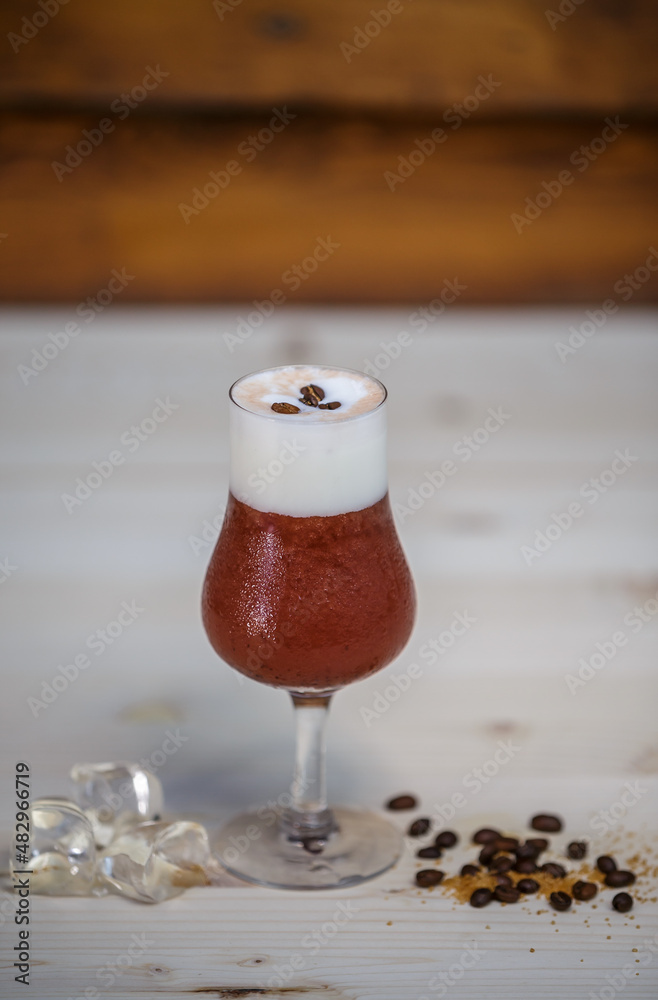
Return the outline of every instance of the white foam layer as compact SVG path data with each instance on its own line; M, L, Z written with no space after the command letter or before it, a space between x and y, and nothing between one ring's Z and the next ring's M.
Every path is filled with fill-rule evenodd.
M380 500L387 491L385 390L379 382L362 373L321 366L286 366L248 375L233 386L230 418L231 436L230 487L234 496L258 510L297 516L332 515L365 508ZM325 393L324 402L338 401L342 405L336 410L322 410L299 403L300 389L310 383L319 386ZM273 402L287 402L299 407L299 414L278 414L270 408Z

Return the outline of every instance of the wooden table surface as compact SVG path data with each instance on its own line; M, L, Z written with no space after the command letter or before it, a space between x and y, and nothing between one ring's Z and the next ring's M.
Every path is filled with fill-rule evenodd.
M107 309L34 375L24 371L76 311L4 310L0 340L3 479L0 608L3 618L2 843L10 843L13 762L30 761L34 795L67 793L67 772L75 761L146 758L160 749L168 730L179 730L181 746L159 769L169 814L201 816L210 828L243 807L275 797L288 786L292 749L292 712L286 696L241 678L219 662L203 635L198 609L200 588L226 495L226 390L244 372L276 364L311 360L360 368L377 363L390 392L391 494L419 593L419 620L407 649L390 669L337 695L329 728L329 778L331 801L377 808L394 792L416 791L428 816L462 792L451 826L465 838L477 825L492 824L525 834L529 815L557 810L567 822L557 850L575 836L592 838L591 852L614 851L621 862L646 851L656 859L658 742L655 662L658 561L656 522L656 313L621 311L562 361L555 346L588 319L583 311L447 311L424 336L413 332L407 311L283 310L230 351L225 339L248 309ZM642 877L633 913L616 914L606 896L557 914L540 901L478 911L412 885L417 862L409 848L397 867L361 888L304 894L255 888L229 878L152 908L115 897L81 899L33 898L31 987L13 983L12 950L18 941L10 894L1 898L3 997L87 998L296 997L358 1000L611 998L655 998L658 993L658 909L655 889ZM142 609L135 621L51 704L34 715L29 702L117 613L124 600ZM456 612L476 621L397 698L393 684L450 625ZM127 459L87 500L67 511L63 497L115 448ZM566 680L620 629L627 640L587 682L570 691ZM150 415L159 400L170 401L170 416L132 452L121 436ZM540 554L529 554L537 535L579 499L583 513ZM457 470L413 511L413 492L450 456ZM501 740L513 746L511 757L479 790L469 778L491 759ZM611 468L617 451L627 456L623 472L603 491L587 483ZM404 329L413 337L392 362L383 351ZM638 794L622 816L618 804L628 782ZM440 863L452 873L469 852L459 849ZM499 413L499 428L483 438L489 410Z

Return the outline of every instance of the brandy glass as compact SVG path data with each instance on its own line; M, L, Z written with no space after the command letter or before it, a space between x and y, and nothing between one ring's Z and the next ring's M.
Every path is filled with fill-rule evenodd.
M236 670L260 682L290 691L295 711L297 742L294 776L289 796L280 796L278 809L263 807L232 819L220 832L213 849L226 869L251 882L285 888L319 888L352 885L381 873L398 860L402 837L392 824L372 812L328 807L325 788L325 724L331 696L340 688L382 669L400 653L411 633L416 610L412 579L395 528L387 492L386 441L386 388L374 378L350 370L316 366L288 366L247 375L230 389L230 483L225 519L205 579L202 602L203 623L215 652Z

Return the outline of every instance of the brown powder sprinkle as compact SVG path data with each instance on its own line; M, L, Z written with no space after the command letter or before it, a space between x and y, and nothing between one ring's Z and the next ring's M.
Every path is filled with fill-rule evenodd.
M496 830L484 828L469 838L480 853L473 863L462 864L454 875L447 872L436 890L451 896L458 903L476 906L485 905L492 899L508 906L517 902L531 904L533 895L548 901L553 909L565 910L587 904L588 909L597 909L597 903L589 901L596 897L599 889L606 909L611 903L612 894L606 880L610 880L610 875L600 869L598 861L611 861L615 871L628 869L628 880L633 883L633 900L644 903L648 896L645 879L655 879L658 875L655 853L649 846L641 855L637 850L637 840L633 846L633 854L625 860L623 831L618 831L610 846L610 856L582 860L573 856L584 852L572 850L570 860L581 862L570 870L556 861L547 861L540 856L546 848L550 854L563 849L545 839L527 840L523 844L511 835L505 835ZM541 814L540 822L556 825L558 818ZM544 909L537 909L538 916L552 911ZM636 878L644 882L645 888L636 882ZM587 845L578 841L579 848Z
M580 880L595 881L603 884L604 876L600 872L592 870L589 866L581 865L578 870L568 873L562 877L554 877L548 873L540 871L533 873L532 878L539 886L534 896L549 899L552 892L565 892L571 895L574 884ZM495 890L497 883L497 874L482 871L475 875L458 875L447 877L443 880L442 888L460 902L467 904L474 890L481 887ZM511 878L516 886L522 880L524 876L513 871L505 873Z

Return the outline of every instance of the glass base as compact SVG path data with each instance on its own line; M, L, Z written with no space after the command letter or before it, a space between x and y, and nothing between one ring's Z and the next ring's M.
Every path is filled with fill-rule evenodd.
M214 854L222 865L232 874L256 884L287 889L310 889L337 888L355 885L381 874L398 860L402 847L402 837L398 829L386 820L372 813L340 808L333 810L337 828L324 840L292 841L281 831L278 820L270 809L263 808L255 812L242 814L229 821L219 832L212 844Z

